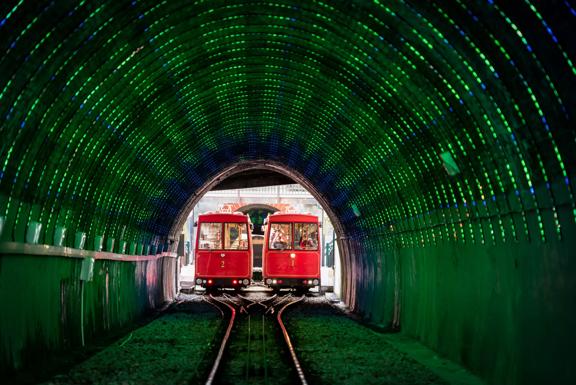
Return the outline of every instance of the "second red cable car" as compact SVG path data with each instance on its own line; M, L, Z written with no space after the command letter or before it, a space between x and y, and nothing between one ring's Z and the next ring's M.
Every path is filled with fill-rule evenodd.
M307 290L320 284L320 240L319 235L320 224L317 216L309 214L275 213L269 215L265 222L265 238L263 250L263 279L265 284L275 289L284 288L293 288L301 290Z

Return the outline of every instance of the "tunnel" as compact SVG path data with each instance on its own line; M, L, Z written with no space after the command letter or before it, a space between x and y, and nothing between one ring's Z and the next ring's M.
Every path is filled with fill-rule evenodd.
M176 290L178 231L191 207L210 189L241 172L278 174L302 184L320 202L334 224L342 260L342 300L355 315L386 332L402 332L474 373L489 384L571 384L575 382L576 306L576 174L576 46L574 42L576 3L572 0L447 0L369 0L57 1L12 0L0 3L0 364L3 374L40 364L45 356L92 341L137 321L146 312L174 299Z

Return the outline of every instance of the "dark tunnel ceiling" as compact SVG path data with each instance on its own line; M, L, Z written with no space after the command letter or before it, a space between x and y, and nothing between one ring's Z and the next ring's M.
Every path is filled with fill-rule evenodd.
M42 242L50 243L56 226L65 226L71 234L77 231L151 244L166 235L190 196L215 177L221 169L244 161L271 160L303 175L325 199L349 235L379 234L400 236L400 245L419 245L441 239L475 243L508 242L532 231L523 213L536 211L537 238L562 238L562 220L574 221L574 134L575 78L573 32L576 12L571 1L532 2L519 1L179 1L21 1L0 3L0 122L0 214L4 219L3 240L23 241L27 222L43 223ZM476 229L473 218L494 217L487 228ZM520 213L520 219L511 219L510 213Z
M297 183L296 181L289 177L279 173L272 171L257 169L252 170L247 170L238 172L224 179L213 187L212 190L220 190L235 189L255 187L269 186L291 184Z

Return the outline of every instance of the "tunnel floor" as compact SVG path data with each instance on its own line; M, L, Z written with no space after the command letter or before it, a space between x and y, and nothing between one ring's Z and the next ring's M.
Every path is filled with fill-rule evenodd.
M132 331L84 361L42 383L46 385L67 384L137 385L142 384L190 384L203 383L206 368L209 364L211 343L220 326L220 316L210 304L204 303L199 297L189 301L177 302L160 316L143 326Z
M440 357L434 352L416 341L399 333L383 333L363 324L358 317L350 313L328 293L326 297L308 298L306 302L292 310L287 316L288 328L292 331L302 364L315 379L310 383L351 385L384 384L414 385L418 384L483 385L482 381L458 365Z
M284 318L309 384L325 385L330 384L387 384L414 385L418 384L483 385L481 381L461 367L440 357L414 340L399 333L381 333L361 323L339 303L332 293L324 295L310 293L304 301L285 313ZM128 333L83 361L40 382L15 381L15 384L40 383L46 385L83 384L204 384L218 344L221 315L204 301L201 295L180 293L173 307L152 321ZM237 384L244 384L239 378Z

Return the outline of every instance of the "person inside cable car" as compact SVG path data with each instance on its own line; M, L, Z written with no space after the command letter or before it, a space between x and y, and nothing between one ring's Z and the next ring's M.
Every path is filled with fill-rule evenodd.
M308 245L309 242L308 235L306 232L301 236L299 246L300 249L306 249Z
M287 246L287 241L286 236L283 231L279 228L276 228L275 231L272 236L272 248L277 249L285 249Z

